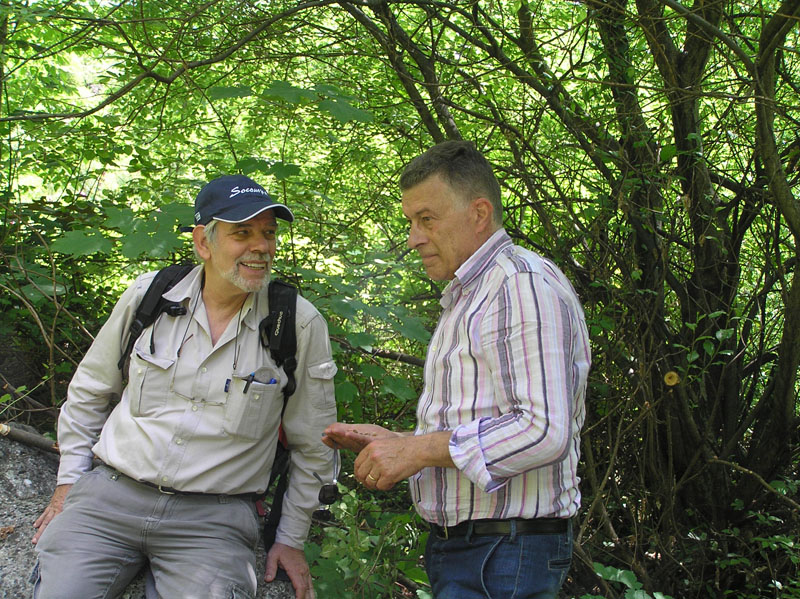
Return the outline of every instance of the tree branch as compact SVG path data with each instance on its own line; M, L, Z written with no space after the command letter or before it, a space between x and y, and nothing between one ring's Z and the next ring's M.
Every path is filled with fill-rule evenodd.
M407 364L420 367L424 367L425 359L400 352L376 349L368 350L351 345L347 340L341 337L331 336L331 340L337 342L347 350L351 352L356 352Z
M39 448L54 454L60 454L57 443L39 434L25 431L7 424L0 423L0 435L9 437L11 439L33 447Z
M757 473L740 465L724 460L717 458L708 459L709 463L713 463L727 466L752 477L764 488L792 507L793 511L797 512L796 517L800 517L800 504L788 497L782 494L771 486L764 478Z
M175 68L169 75L162 75L156 72L155 67L163 61L160 56L155 63L116 91L110 94L98 104L85 110L59 113L23 113L0 118L0 122L21 121L67 120L89 116L96 113L110 105L134 89L145 80L151 79L164 84L170 84L189 71L221 62L227 59L259 36L275 23L294 14L313 7L324 6L335 3L337 0L314 0L316 1L302 3L269 18L240 38L226 49L206 59L185 62L182 66Z

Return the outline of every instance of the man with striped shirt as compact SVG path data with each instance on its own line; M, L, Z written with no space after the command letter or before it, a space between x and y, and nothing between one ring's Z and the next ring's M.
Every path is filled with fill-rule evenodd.
M457 599L510 597L555 598L566 576L572 553L571 519L580 507L577 469L590 351L583 311L571 284L553 263L531 251L514 245L502 226L500 187L487 160L467 141L449 141L436 145L410 162L400 178L403 211L410 224L408 246L418 251L428 275L435 281L449 281L441 297L442 313L427 350L423 391L417 407L418 426L414 433L397 433L375 425L336 423L326 429L325 443L358 451L354 475L368 488L386 490L408 477L414 506L431 527L426 553L426 566L436 599Z

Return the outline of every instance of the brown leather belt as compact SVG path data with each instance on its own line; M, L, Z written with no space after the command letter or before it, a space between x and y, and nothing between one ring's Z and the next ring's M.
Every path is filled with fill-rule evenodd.
M499 536L512 534L512 529L515 534L555 534L568 532L569 526L569 519L563 518L539 518L535 519L486 519L465 521L453 526L445 527L430 523L430 527L433 534L442 539L471 535L480 536Z

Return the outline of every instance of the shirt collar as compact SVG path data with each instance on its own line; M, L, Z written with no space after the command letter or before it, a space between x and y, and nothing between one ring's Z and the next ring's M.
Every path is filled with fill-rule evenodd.
M494 263L497 255L513 243L504 228L500 228L463 263L455 272L455 276L444 289L442 295L441 304L444 308L452 302L457 292L473 283L483 275Z
M177 302L189 301L199 293L202 284L203 276L203 265L201 264L196 267L163 296L166 300ZM253 309L254 305L257 305L257 296L264 295L263 301L266 306L267 289L266 288L257 293L250 293L247 298L241 310L242 323L255 331L258 327L257 315Z
M474 253L456 270L455 277L462 286L467 286L474 281L493 265L496 257L501 251L512 244L511 238L503 228L500 228Z
M163 294L164 298L170 301L179 302L193 297L201 284L203 273L203 269L202 265L198 265L193 269L167 292Z

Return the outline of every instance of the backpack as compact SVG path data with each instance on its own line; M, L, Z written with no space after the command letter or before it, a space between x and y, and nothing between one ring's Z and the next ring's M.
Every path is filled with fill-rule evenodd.
M283 391L282 419L289 398L296 389L295 371L297 366L296 353L296 335L295 322L297 289L290 284L271 279L268 289L269 314L259 323L259 335L262 346L267 349L278 367L282 366L288 379ZM184 315L188 312L180 303L167 300L162 296L187 275L196 266L192 264L175 264L160 270L153 279L136 310L124 351L117 367L122 370L139 335L163 313L173 317ZM274 544L276 532L282 509L282 500L288 484L289 453L287 440L281 426L267 490L277 480L271 509L264 525L264 543L267 550ZM150 351L155 353L155 342L151 332Z

